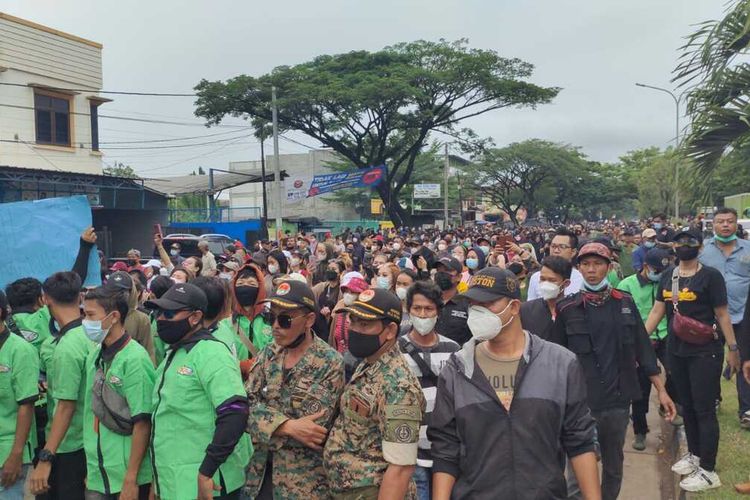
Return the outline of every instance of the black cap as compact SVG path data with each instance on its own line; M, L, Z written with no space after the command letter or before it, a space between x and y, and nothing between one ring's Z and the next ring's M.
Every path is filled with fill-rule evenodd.
M342 309L353 315L366 320L389 320L400 324L402 316L402 305L400 299L394 294L388 290L384 289L368 289L359 294L358 299L350 306Z
M205 312L207 308L207 297L203 290L189 283L177 283L170 288L161 298L145 302L144 306L149 309L158 309L171 311L184 310L199 310Z
M686 227L681 230L675 233L671 240L671 241L675 242L679 239L688 236L702 243L703 241L703 236L702 232L696 229L688 227Z
M122 271L118 271L111 274L104 285L103 284L104 288L109 290L114 289L131 290L133 282L131 277L128 272Z
M456 271L459 273L463 272L463 267L459 261L453 257L444 256L435 262L433 266L435 268L439 265L444 265L447 269Z
M309 309L311 311L315 311L316 307L316 303L314 294L311 288L305 283L295 280L287 280L280 283L276 288L270 297L264 301L286 309L294 309L302 307Z
M491 243L491 242L488 238L484 236L479 236L481 237L477 238L476 243L480 247L482 242L486 242L489 246Z
M490 302L503 297L508 297L512 299L521 299L519 280L512 271L495 267L490 267L482 270L475 274L470 281L468 290L460 295L476 302Z
M656 272L659 273L663 271L670 263L669 252L663 249L657 248L651 248L646 254L645 259L645 263L650 267Z

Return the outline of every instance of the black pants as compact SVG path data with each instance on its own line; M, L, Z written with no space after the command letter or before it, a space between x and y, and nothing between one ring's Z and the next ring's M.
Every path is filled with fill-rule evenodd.
M597 436L601 458L602 468L601 491L603 500L616 500L621 488L623 473L624 454L623 450L629 418L629 408L616 408L606 410L592 411L592 415L596 421ZM579 486L571 467L569 465L567 473L568 493L568 499L581 499L581 494Z
M89 490L86 490L85 495L85 500L118 500L120 493L116 493L108 495L106 494ZM151 486L151 483L143 485L139 485L138 492L138 500L148 500Z
M745 412L750 411L750 386L740 371L736 376L736 382L738 394L738 409L739 417L741 418ZM735 336L743 334L742 325L742 321L740 323L733 325ZM750 353L741 353L742 360L750 359Z
M52 466L48 482L50 487L49 491L45 494L36 496L36 500L84 500L85 484L85 479L87 474L87 470L85 454L83 449L77 451L68 453L58 453L56 456Z
M707 471L714 471L719 441L719 425L716 413L716 403L720 395L720 378L722 373L723 353L699 356L681 357L670 354L669 358L675 387L679 396L683 412L683 417L689 452L700 457L700 466Z
M646 417L649 409L649 403L652 386L651 381L642 369L638 366L637 371L642 396L640 400L632 402L631 409L631 416L634 434L647 434L649 430ZM674 386L668 363L666 349L666 340L652 342L657 357L664 367L666 374L666 381L665 386L668 394L677 404L678 400Z

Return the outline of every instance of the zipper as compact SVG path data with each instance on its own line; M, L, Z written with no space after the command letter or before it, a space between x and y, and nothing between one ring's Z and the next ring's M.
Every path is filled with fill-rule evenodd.
M156 425L156 418L152 418L151 435L151 444L149 447L152 464L153 478L156 489L157 496L160 496L160 489L154 449L154 440ZM166 361L162 376L157 392L157 402L153 411L153 416L156 416L161 400L161 391L165 382L167 371L173 360L178 349L172 349Z
M102 450L101 445L101 434L97 424L95 423L97 434L97 453L98 465L100 473L102 477L105 492L104 490L105 495L110 495L110 484L106 470L104 466L104 462Z

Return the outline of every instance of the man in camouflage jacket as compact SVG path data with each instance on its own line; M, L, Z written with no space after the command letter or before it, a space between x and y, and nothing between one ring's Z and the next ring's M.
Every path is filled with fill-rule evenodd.
M280 283L270 299L274 342L266 347L253 362L246 385L250 408L247 431L251 436L255 452L248 469L245 494L256 499L275 498L289 500L311 500L329 498L329 491L322 460L322 447L331 424L337 401L344 386L343 357L310 330L315 320L313 292L304 282L288 281Z

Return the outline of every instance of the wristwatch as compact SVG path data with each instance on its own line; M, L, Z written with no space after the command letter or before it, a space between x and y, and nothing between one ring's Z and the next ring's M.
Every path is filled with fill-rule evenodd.
M49 463L53 462L55 458L55 454L50 451L46 449L41 449L38 454L38 460L41 462L49 462Z
M729 351L733 352L737 352L738 350L738 345L736 344L732 344L728 346Z

